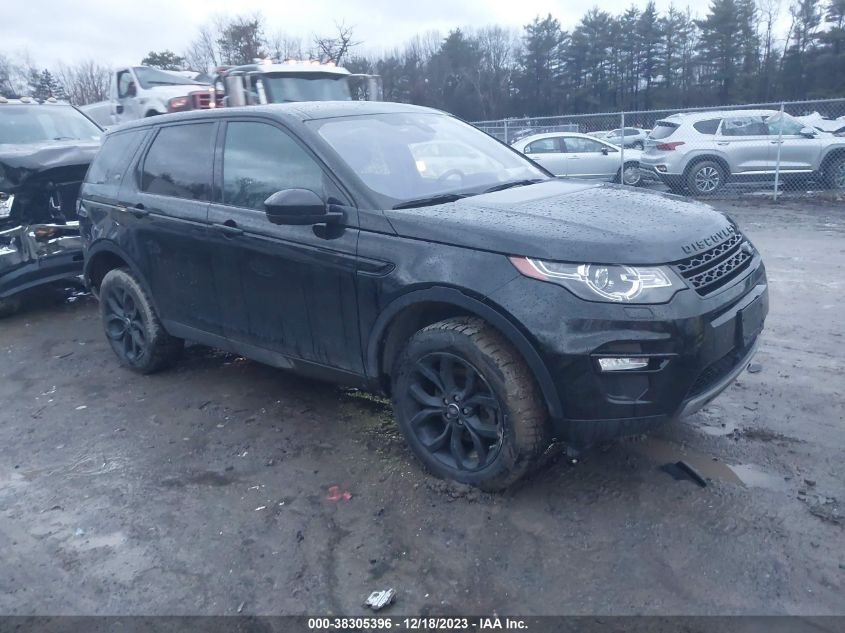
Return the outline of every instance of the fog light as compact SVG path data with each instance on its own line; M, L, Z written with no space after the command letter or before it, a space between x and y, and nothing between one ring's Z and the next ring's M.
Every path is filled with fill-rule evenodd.
M665 165L656 165L655 169L659 172L664 173L666 173L668 169L669 168Z
M605 357L598 359L601 370L605 372L633 370L646 368L649 363L649 358L611 357Z

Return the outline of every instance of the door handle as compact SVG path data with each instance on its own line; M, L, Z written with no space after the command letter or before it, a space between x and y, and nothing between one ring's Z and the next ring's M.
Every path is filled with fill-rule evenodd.
M730 144L730 142L725 141L722 141L715 143L720 146L726 146Z
M782 141L774 140L769 142L772 144L777 144L775 145L781 144L784 142Z
M232 237L240 235L244 233L243 229L240 229L233 221L229 220L225 223L214 223L212 226L222 233L226 237Z

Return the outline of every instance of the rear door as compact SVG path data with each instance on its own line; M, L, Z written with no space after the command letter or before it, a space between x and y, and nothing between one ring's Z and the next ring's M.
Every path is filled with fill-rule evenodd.
M771 156L773 147L769 129L761 116L738 115L724 117L715 141L717 151L725 157L728 163L732 174L737 174L773 171L774 165Z
M216 179L221 185L208 213L212 231L214 280L224 315L225 337L259 351L276 352L294 361L298 359L355 373L363 371L358 323L355 278L358 233L357 212L324 167L301 142L274 121L244 118L230 120L220 134ZM341 224L296 226L270 223L263 202L274 192L292 188L311 189L346 214ZM270 362L281 364L275 356Z
M125 246L136 261L148 283L161 318L165 324L181 324L180 336L191 335L184 327L204 332L220 332L220 321L212 274L211 246L208 239L208 205L211 195L215 136L218 124L212 121L169 124L158 128L138 167L137 177L130 183L124 182L121 192L121 206L131 225L132 243Z
M568 136L561 139L565 147L566 165L566 173L567 177L608 180L613 179L620 168L620 151L595 139L572 136Z
M548 137L532 141L526 145L524 153L532 159L557 176L567 176L566 169L567 168L566 157L561 147L559 137Z

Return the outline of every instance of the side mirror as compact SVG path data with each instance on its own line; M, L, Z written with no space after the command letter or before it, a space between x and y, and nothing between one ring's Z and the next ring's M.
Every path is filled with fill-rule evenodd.
M264 203L266 214L271 223L282 225L309 225L338 222L342 217L343 213L330 211L327 202L315 192L307 189L294 188L279 191L268 197Z
M134 82L130 82L127 87L127 95L130 97L135 97L137 94L137 90L136 85Z
M124 106L122 104L118 104L116 107L116 113L119 114L123 114L124 110Z
M606 156L610 154L609 149L610 148L604 147L601 149L601 153Z
M811 127L805 127L800 130L799 134L808 138L813 138L817 135L817 131Z

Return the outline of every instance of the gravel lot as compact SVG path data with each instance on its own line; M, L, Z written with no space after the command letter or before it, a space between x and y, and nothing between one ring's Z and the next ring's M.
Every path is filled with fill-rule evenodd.
M394 586L399 596L387 613L430 614L845 614L845 342L844 338L845 204L827 201L770 203L751 198L738 203L719 201L762 250L771 279L771 311L758 356L761 371L748 373L703 412L654 434L602 446L574 461L557 452L532 479L503 495L488 495L424 475L405 448L383 401L294 376L238 357L193 345L177 368L148 378L120 369L103 336L93 299L57 291L34 296L27 311L0 324L0 553L0 614L220 614L363 613L361 602L371 590ZM711 478L706 488L674 478L660 467L683 459Z

